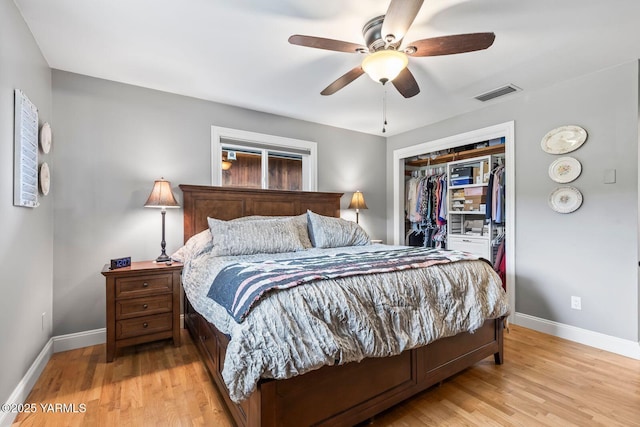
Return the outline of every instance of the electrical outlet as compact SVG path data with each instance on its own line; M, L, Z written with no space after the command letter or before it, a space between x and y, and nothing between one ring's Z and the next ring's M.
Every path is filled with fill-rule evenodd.
M577 310L581 310L581 297L575 296L571 296L571 308Z

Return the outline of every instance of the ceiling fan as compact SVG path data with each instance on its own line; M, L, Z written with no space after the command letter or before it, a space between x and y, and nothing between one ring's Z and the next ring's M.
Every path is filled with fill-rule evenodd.
M366 46L344 41L304 35L292 35L288 40L291 44L334 51L367 54L360 65L352 69L334 81L321 92L322 95L331 95L346 86L366 72L373 80L384 84L390 81L405 98L413 97L421 91L413 75L408 68L408 56L417 57L447 55L482 50L491 46L496 38L494 32L462 34L429 38L415 41L402 46L403 39L423 4L423 0L391 0L386 14L369 20L364 26L362 30Z

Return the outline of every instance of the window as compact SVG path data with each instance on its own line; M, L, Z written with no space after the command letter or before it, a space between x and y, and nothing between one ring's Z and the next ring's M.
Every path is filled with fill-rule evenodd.
M317 183L316 160L317 146L315 142L281 137L238 130L218 127L212 127L212 185L283 190L293 190L316 191Z

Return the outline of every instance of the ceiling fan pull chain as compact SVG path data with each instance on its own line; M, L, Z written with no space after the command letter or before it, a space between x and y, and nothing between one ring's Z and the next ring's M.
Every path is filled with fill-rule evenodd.
M386 102L387 94L386 85L383 84L383 91L384 89L383 96L383 124L382 133L386 133L387 117L387 106Z

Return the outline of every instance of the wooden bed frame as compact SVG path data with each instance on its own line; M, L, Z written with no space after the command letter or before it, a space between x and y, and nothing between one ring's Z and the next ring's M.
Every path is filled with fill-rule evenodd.
M406 351L396 357L372 358L339 366L326 366L318 370L285 380L261 380L256 391L246 400L237 405L230 399L221 374L224 362L228 338L196 312L185 297L184 304L185 324L198 348L211 375L237 425L242 427L323 426L350 426L366 420L390 407L492 355L497 365L503 362L503 318L489 320L473 334L463 333L436 341L426 346ZM309 209L319 214L339 217L341 193L300 192L180 185L184 195L184 240L207 228L207 216L225 220L251 215L298 215Z

